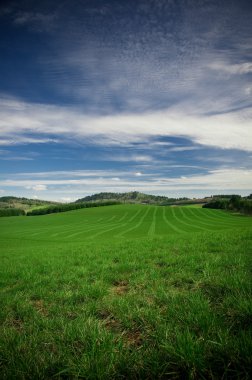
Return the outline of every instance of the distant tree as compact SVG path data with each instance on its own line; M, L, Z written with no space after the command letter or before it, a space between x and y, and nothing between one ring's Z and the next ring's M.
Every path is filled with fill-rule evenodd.
M241 196L239 195L232 195L229 201L229 208L233 209L237 209L237 211L240 207L241 203Z
M25 211L21 209L13 208L3 208L5 209L0 209L0 217L11 216L20 216L25 215Z
M44 214L59 213L74 210L84 208L89 208L102 206L106 206L120 204L120 203L121 202L109 200L111 201L93 202L87 203L75 203L61 204L54 206L47 207L45 208L35 209L31 211L27 212L27 216L46 215Z
M252 200L248 197L243 198L239 195L232 195L228 197L230 198L229 199L225 197L221 196L219 196L223 198L212 198L212 200L208 203L207 203L202 207L207 208L222 209L233 210L241 212L247 214L252 214Z

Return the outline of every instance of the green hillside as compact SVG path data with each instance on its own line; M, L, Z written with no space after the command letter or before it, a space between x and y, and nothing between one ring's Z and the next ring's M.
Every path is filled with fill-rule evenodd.
M139 205L117 205L113 206L93 208L70 211L63 214L53 214L31 218L23 217L0 220L1 236L8 237L35 240L72 241L83 241L95 239L115 239L139 237L167 236L175 234L216 231L234 228L241 228L250 226L252 219L248 217L235 216L224 211L218 210L196 208L170 207Z

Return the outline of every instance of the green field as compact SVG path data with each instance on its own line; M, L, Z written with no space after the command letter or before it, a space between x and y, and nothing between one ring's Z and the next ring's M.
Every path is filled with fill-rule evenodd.
M16 217L0 220L1 238L8 238L20 240L38 241L73 242L87 242L95 239L101 241L107 239L120 240L124 238L130 239L134 238L166 236L167 237L176 234L181 234L199 232L209 232L236 228L251 227L251 218L240 216L234 216L226 212L217 210L188 207L170 207L135 205L117 205L115 206L93 208L56 214L51 214L43 216L27 217Z
M252 218L218 210L187 207L169 207L138 205L119 205L78 210L63 213L29 217L21 216L0 219L1 306L0 355L0 379L206 379L251 379L250 367L252 362L252 336L251 319L252 315L251 288Z

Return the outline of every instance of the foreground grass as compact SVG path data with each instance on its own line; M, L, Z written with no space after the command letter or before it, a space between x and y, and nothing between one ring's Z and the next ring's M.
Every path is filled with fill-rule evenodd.
M247 228L221 232L204 232L166 237L117 241L111 240L69 243L5 239L1 241L1 329L0 333L1 355L1 379L8 379L182 379L249 379L252 356L251 252L252 248L252 230Z

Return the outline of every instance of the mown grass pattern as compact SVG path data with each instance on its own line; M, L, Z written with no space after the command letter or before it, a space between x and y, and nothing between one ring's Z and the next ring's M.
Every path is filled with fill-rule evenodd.
M252 250L252 227L250 218L231 215L220 211L183 208L167 208L147 206L124 205L98 209L80 210L65 214L26 218L19 217L1 221L0 239L1 243L1 319L0 342L1 378L6 379L223 379L249 379L252 354L251 254Z
M175 233L186 233L222 230L250 226L251 224L251 218L237 215L232 215L224 211L184 207L171 207L132 205L119 205L103 208L94 208L67 212L63 215L59 214L53 214L29 218L25 217L13 217L8 220L4 219L0 220L1 236L8 238L17 239L56 241L63 240L70 243L72 240L79 241L101 238L101 239L143 237L168 236Z

